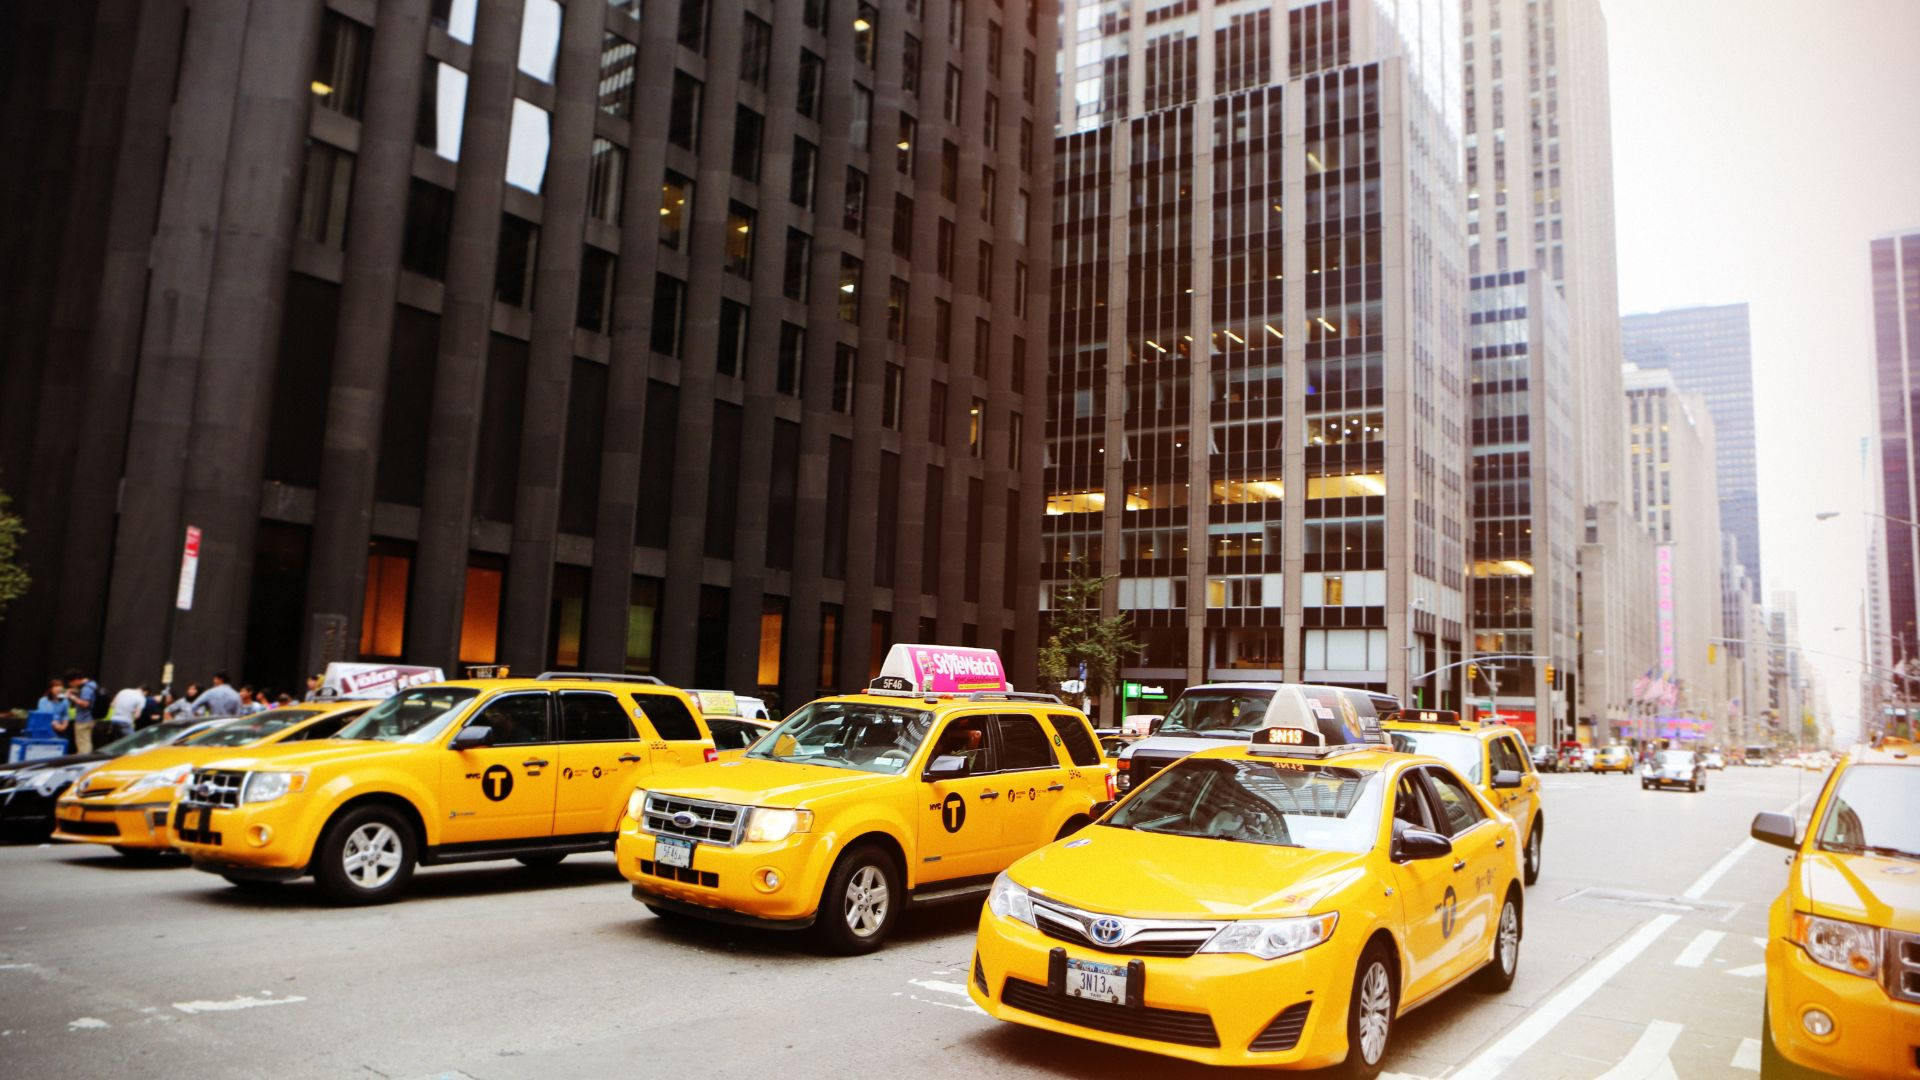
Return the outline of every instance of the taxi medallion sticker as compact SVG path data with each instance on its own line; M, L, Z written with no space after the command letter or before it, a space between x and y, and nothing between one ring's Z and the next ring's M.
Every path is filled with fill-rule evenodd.
M966 813L965 801L963 796L956 792L947 795L941 805L943 827L950 833L958 833L964 824Z
M514 785L511 771L505 766L496 764L487 768L481 776L482 793L488 800L496 802L503 801L509 796Z

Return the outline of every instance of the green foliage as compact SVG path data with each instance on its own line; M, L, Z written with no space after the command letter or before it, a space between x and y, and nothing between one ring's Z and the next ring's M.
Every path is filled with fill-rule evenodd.
M26 568L17 561L21 538L25 535L26 529L21 518L7 510L10 500L4 492L0 492L0 616L4 616L6 609L10 602L25 593L30 581Z
M1114 577L1097 574L1081 557L1069 565L1067 580L1059 587L1050 615L1052 633L1037 655L1040 678L1056 683L1077 676L1079 665L1085 663L1088 674L1088 693L1097 695L1101 688L1116 682L1121 664L1143 647L1132 635L1131 619L1126 616L1102 617L1102 599L1105 587Z

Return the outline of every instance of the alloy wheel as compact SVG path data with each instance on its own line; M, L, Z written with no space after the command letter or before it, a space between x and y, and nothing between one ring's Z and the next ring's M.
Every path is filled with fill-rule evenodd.
M878 867L867 865L859 868L849 881L846 896L845 919L850 930L859 937L869 937L878 932L885 923L890 899L888 886L884 876Z
M1511 977L1517 964L1517 952L1520 935L1518 916L1513 903L1509 900L1503 905L1498 933L1497 947L1498 951L1497 959L1503 973Z
M362 825L349 834L342 850L342 862L347 878L357 887L369 890L377 889L389 882L401 866L402 842L397 832L387 824L375 821Z
M1384 1055L1391 1018L1392 1000L1389 977L1383 963L1377 959L1372 961L1363 976L1359 990L1358 1028L1360 1036L1360 1050L1363 1060L1370 1066L1379 1062Z

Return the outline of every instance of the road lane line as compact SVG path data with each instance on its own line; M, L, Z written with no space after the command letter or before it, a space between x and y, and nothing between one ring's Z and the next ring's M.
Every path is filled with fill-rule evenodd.
M1663 914L1648 921L1603 957L1581 972L1545 1002L1509 1029L1506 1034L1451 1076L1451 1080L1493 1080L1504 1072L1522 1055L1643 952L1680 919L1679 915Z
M1749 836L1728 852L1702 875L1682 895L1683 899L1695 900L1703 898L1706 892L1745 855L1757 846L1757 842ZM1810 793L1800 797L1783 809L1783 813L1794 814L1814 793Z
M301 996L259 997L240 995L224 1001L201 1000L171 1003L174 1009L187 1014L235 1011L252 1008L283 1005L303 1002L307 999Z
M1752 1038L1743 1038L1729 1063L1731 1068L1759 1072L1761 1063L1761 1046L1759 1040Z
M1665 1080L1678 1077L1669 1057L1670 1052L1684 1026L1670 1021L1656 1020L1651 1022L1624 1059L1601 1076L1598 1080Z
M1692 968L1699 968L1725 936L1724 932L1709 930L1702 930L1673 961L1676 966Z
M955 995L964 998L970 997L968 990L964 983L955 983L930 979L909 979L909 984L928 990Z
M1765 963L1760 963L1736 968L1728 969L1725 973L1732 976L1746 978L1762 977L1765 973Z

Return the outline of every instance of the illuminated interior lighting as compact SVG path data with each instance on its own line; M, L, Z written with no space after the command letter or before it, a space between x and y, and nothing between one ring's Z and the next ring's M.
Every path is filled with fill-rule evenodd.
M1232 330L1228 329L1222 332L1236 343L1245 344L1244 339Z
M333 88L328 84L319 80L313 80L310 84L310 89L315 95L324 96L329 95L333 92Z
M853 27L856 32L864 33L871 29L871 24L865 17L857 17L853 23Z
M1268 332L1278 339L1284 340L1284 334L1270 324L1263 324Z
M1338 334L1339 332L1337 328L1326 320L1323 316L1316 316L1316 321L1325 329L1331 333Z
M1163 354L1167 352L1167 350L1151 339L1146 339L1145 343L1154 349Z
M856 291L856 286L851 282L845 282L840 287L842 292L851 294Z

